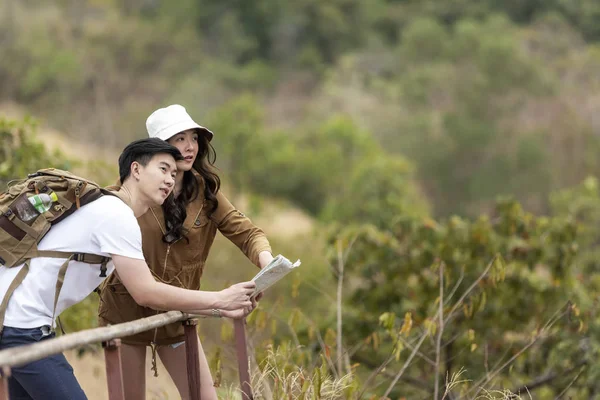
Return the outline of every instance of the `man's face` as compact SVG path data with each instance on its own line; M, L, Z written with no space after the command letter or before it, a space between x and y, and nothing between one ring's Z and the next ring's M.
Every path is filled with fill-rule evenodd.
M174 188L175 178L177 171L175 159L171 155L165 154L157 154L148 162L146 166L138 165L138 170L137 179L140 193L144 195L148 202L148 206L162 205L162 204Z

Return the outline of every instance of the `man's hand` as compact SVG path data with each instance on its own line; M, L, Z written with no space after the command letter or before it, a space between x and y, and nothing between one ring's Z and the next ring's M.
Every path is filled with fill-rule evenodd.
M256 286L255 282L250 281L246 282L242 282L231 286L230 287L219 292L220 300L219 309L227 311L236 311L234 310L249 308L248 313L252 311L252 305L253 303L250 298Z

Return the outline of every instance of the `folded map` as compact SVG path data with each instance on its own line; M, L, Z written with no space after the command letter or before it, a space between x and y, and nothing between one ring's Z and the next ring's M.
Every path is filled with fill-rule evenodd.
M278 281L286 275L293 269L301 265L300 259L293 263L285 257L281 255L277 255L266 267L262 268L252 280L256 283L256 288L252 296L254 296L263 291Z

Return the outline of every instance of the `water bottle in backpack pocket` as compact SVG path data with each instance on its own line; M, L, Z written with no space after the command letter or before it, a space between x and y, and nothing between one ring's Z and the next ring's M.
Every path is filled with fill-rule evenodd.
M58 200L58 198L55 192L50 192L50 194L44 193L28 196L22 196L14 205L15 208L18 215L21 220L30 224L32 220L39 215L51 209L52 203Z

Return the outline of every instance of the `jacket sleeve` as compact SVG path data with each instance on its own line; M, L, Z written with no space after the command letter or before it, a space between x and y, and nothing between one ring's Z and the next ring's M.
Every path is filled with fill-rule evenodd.
M217 193L218 207L210 217L216 224L221 233L237 246L246 256L251 262L260 267L259 262L259 254L263 251L267 251L272 252L271 247L267 238L263 231L252 223L251 220L233 206L227 198L220 191Z

